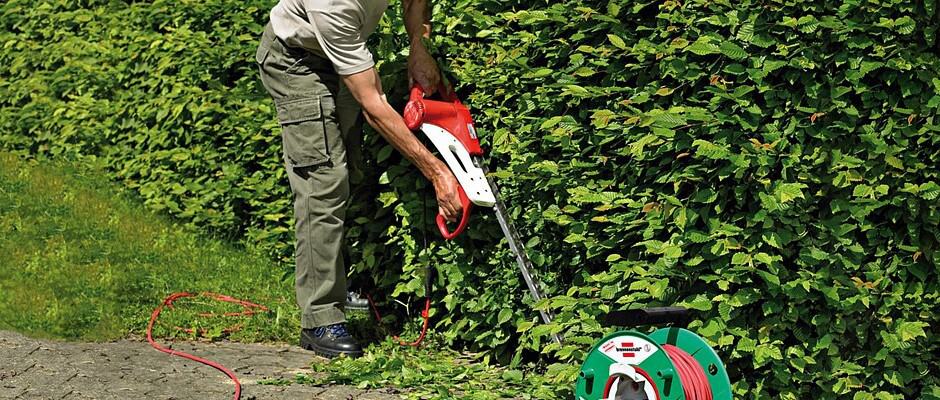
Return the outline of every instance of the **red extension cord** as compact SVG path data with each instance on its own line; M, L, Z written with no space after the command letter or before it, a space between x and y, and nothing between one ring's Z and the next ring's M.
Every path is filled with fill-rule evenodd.
M701 365L691 355L677 347L669 344L664 344L662 347L672 361L677 370L684 392L686 400L713 400L712 393L708 379Z
M197 295L186 292L178 292L167 297L154 309L147 327L146 334L148 343L157 350L171 355L181 357L210 366L224 373L234 382L235 386L234 400L239 400L241 393L241 385L234 373L220 364L191 354L166 348L157 343L152 336L152 330L158 318L164 307L173 308L173 302L179 298L201 296L211 298L218 301L237 304L243 307L242 312L232 312L221 314L225 316L248 316L269 310L265 306L238 299L225 295L208 292L202 292ZM669 344L663 344L664 349L676 368L686 399L691 400L713 400L712 393L709 382L703 368L691 355L677 347ZM407 342L394 335L401 345L416 347L420 345L426 336L429 323L430 298L427 298L422 312L423 324L419 337L413 342ZM377 309L371 295L366 295L377 321L381 322L381 315ZM214 314L204 313L199 315L207 318Z
M225 295L208 292L199 293L198 295L185 292L179 292L171 295L164 299L162 303L154 309L149 322L146 333L147 340L153 348L162 352L175 356L181 357L210 366L226 374L235 384L234 400L239 400L241 393L241 385L234 373L225 367L218 363L183 352L174 350L168 349L155 342L152 336L152 330L160 314L164 307L173 308L173 302L178 299L185 297L194 297L199 296L208 297L218 301L232 303L242 306L243 310L240 312L232 312L221 314L224 316L248 316L269 310L265 306L238 299ZM215 315L210 313L204 313L199 316L207 317Z

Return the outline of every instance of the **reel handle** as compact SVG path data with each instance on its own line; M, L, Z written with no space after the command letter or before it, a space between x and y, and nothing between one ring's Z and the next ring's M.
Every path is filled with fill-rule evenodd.
M469 221L472 204L462 187L458 185L458 194L462 207L462 216L456 229L451 233L447 225L447 221L443 215L439 214L436 217L436 221L440 232L445 240L452 240L466 229Z
M659 325L672 324L679 327L686 327L691 322L692 316L690 311L683 307L655 307L651 308L613 311L607 314L601 323L604 326L615 326L632 327L648 325Z

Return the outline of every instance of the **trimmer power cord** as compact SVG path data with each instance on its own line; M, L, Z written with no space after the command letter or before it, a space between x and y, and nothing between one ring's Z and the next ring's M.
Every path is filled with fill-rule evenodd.
M422 329L421 329L419 337L413 342L408 342L402 339L397 334L392 337L398 341L400 345L405 346L418 347L423 341L427 333L429 325L429 311L431 302L429 297L425 299L425 306L421 314L423 321ZM382 317L377 308L370 294L366 294L369 303L377 322L381 324Z
M694 357L683 350L675 346L668 344L662 346L676 368L685 396L686 400L713 400L710 384L703 368Z
M422 327L418 338L412 342L408 342L402 339L398 335L393 335L394 340L398 341L400 345L404 346L417 347L422 343L428 331L429 325L429 314L431 303L431 292L432 288L431 281L431 277L432 269L428 264L426 267L425 286L426 294L424 308L421 313L423 321ZM381 324L382 320L382 316L378 310L371 294L367 293L365 294L377 323ZM425 240L425 248L427 248L426 239Z
M426 295L424 308L421 314L423 321L422 327L418 338L412 342L408 342L402 339L398 335L393 335L393 339L398 341L400 345L404 346L417 347L422 343L427 333L429 325L429 314L431 302L431 297L432 283L431 276L432 270L428 261L426 261L425 270L425 287ZM366 297L368 301L377 323L381 324L382 318L370 293L366 293ZM426 231L422 230L423 247L426 251L428 247ZM427 208L427 195L425 192L422 203L423 203L424 217L427 218L426 212Z
M224 373L234 382L235 386L234 400L239 400L241 393L241 385L234 373L230 370L218 363L183 352L174 350L168 349L155 342L152 336L152 330L160 314L164 307L173 308L173 302L179 298L200 296L207 297L219 301L237 304L243 307L242 312L233 312L221 314L224 316L249 316L259 312L264 312L269 310L265 306L233 298L225 295L208 292L203 292L198 294L193 294L185 292L179 292L171 295L164 299L162 303L154 309L149 322L146 333L147 340L153 348L162 352L172 355L181 357L210 366ZM204 313L199 315L205 317L213 316L213 314Z

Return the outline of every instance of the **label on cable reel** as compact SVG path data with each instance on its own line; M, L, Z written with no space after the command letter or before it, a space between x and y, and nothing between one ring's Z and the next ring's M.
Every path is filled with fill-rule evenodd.
M626 336L621 336L610 339L598 347L601 352L616 362L624 364L639 364L643 362L658 351L658 347L650 342L638 337Z

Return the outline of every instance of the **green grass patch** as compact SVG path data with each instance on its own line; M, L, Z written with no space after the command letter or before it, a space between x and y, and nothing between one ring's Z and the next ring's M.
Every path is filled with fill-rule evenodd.
M232 245L225 241L201 236L194 230L143 210L139 203L121 194L96 167L24 159L0 152L0 255L0 329L12 329L32 336L96 341L113 339L144 332L152 309L171 293L213 291L263 304L270 308L270 313L239 319L222 317L204 318L197 313L239 311L238 307L201 298L180 300L176 308L165 311L155 333L161 335L184 335L175 326L205 330L210 338L221 336L225 328L238 324L242 327L231 334L231 339L245 341L296 341L299 316L293 301L292 285L282 279L284 268L264 256L261 252Z

